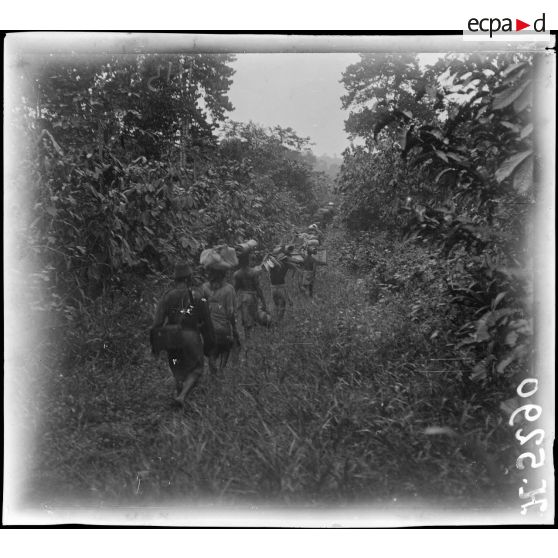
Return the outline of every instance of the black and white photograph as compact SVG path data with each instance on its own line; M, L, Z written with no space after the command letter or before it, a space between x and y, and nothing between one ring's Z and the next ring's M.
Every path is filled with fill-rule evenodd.
M360 36L49 32L8 34L5 39L4 166L4 523L9 524L82 524L159 526L350 527L551 524L554 520L554 413L555 125L556 89L554 35L542 40L475 42L448 35Z

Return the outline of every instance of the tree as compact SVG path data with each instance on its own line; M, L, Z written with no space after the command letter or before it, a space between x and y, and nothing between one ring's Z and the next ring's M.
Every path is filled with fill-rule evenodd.
M170 57L131 55L95 59L45 57L27 69L28 87L17 110L21 114L28 149L21 168L31 168L31 173L21 172L34 185L30 190L30 206L33 210L27 230L22 231L28 249L38 259L41 276L59 292L66 292L66 299L98 295L108 284L119 280L127 273L143 273L164 268L180 253L194 255L201 245L192 234L200 220L192 187L199 164L216 146L215 130L231 106L226 95L233 70L227 65L233 58L227 55L195 55ZM159 71L164 64L170 72L165 76Z
M530 121L533 56L523 54L475 55L468 56L447 56L425 70L425 80L419 76L411 60L399 59L395 65L390 55L380 62L362 63L344 75L349 91L344 100L345 106L372 102L372 108L355 113L347 128L365 140L365 147L347 150L341 177L345 216L348 221L357 216L361 222L376 217L381 226L387 226L388 208L396 196L389 189L399 188L412 195L400 209L408 217L404 226L411 236L429 239L440 245L453 270L448 278L448 294L460 309L456 349L474 352L477 362L471 372L474 379L494 378L514 369L510 364L524 361L528 354L532 330L528 280L522 270L529 264L523 241L526 230L529 204L532 200L533 150L531 135L533 127ZM386 93L383 104L378 99L378 85L382 83L399 91ZM395 161L392 150L398 148L401 160ZM378 70L378 77L373 77L372 68ZM399 179L387 182L390 175ZM423 104L426 93L431 99Z
M223 156L241 160L249 161L255 173L270 180L277 191L286 191L293 197L296 202L307 207L309 211L313 211L317 208L314 189L317 177L313 170L313 156L309 151L309 138L300 137L290 128L282 128L278 125L272 129L266 129L251 122L246 124L234 122L226 124L225 136L221 145Z
M415 118L435 118L434 108L440 107L434 73L421 71L417 56L410 54L360 54L361 60L347 68L341 80L347 92L342 98L343 110L352 109L344 126L351 139L361 138L367 147L371 148L376 137L400 116L411 122Z

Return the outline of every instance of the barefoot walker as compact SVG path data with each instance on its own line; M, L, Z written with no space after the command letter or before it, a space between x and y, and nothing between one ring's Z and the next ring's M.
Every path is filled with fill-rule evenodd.
M176 384L176 402L183 405L187 395L194 386L203 371L204 359L204 343L207 351L213 342L213 332L206 303L198 294L193 292L191 288L192 270L188 264L178 264L175 268L174 277L175 283L173 287L165 293L157 307L151 332L151 345L153 353L157 356L162 349L167 352L169 365Z

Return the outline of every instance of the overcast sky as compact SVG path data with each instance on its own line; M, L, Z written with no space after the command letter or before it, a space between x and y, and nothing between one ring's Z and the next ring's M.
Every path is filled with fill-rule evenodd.
M310 136L315 145L311 147L315 154L339 155L348 144L343 126L347 115L341 108L340 96L344 93L344 88L339 82L343 71L350 64L360 60L357 54L328 53L296 54L274 53L276 54L239 54L233 66L236 71L229 94L230 99L235 109L230 115L230 119L246 122L250 120L265 126L280 125L284 127L292 127L299 135Z
M235 109L230 115L231 119L246 122L250 120L265 126L275 126L292 127L299 135L312 137L314 154L340 155L348 144L343 122L348 115L341 107L340 97L344 94L344 88L339 82L346 67L360 59L358 54L342 53L316 53L300 54L275 53L271 54L238 54L233 66L236 71L229 94L230 99ZM431 53L420 53L419 58L421 65L434 63L441 54Z

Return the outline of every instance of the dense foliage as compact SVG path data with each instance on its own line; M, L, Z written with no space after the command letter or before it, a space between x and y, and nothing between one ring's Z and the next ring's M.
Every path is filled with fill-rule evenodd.
M448 264L446 294L460 312L454 327L453 347L457 353L475 357L475 363L465 374L478 381L519 370L513 363L526 364L532 334L530 284L524 270L529 264L525 238L528 233L529 206L533 199L533 147L531 137L532 58L526 54L460 56L448 55L420 72L416 57L405 55L365 55L359 63L348 68L343 79L347 92L343 102L353 110L347 122L347 131L363 143L346 151L340 179L345 222L353 229L401 230L405 237L436 243Z
M533 58L521 55L447 56L426 68L414 55L366 55L345 71L343 107L352 110L346 125L353 144L346 150L337 180L336 219L327 229L328 265L317 272L316 298L304 299L290 278L288 288L294 300L285 321L271 329L256 328L241 362L231 363L220 376L203 375L183 414L167 408L173 385L166 361L151 358L147 340L155 302L168 286L168 274L177 258L196 261L203 246L255 238L265 247L292 238L292 232L334 198L331 186L339 161L312 155L309 140L291 129L228 121L231 55L131 55L106 58L50 57L18 69L27 88L18 102L10 130L22 143L16 175L9 178L22 195L16 219L18 297L11 302L24 318L17 344L15 401L17 424L37 442L18 464L30 480L27 491L42 504L76 498L82 502L147 505L172 499L221 503L267 499L267 503L316 505L374 500L395 507L397 502L499 505L519 484L509 469L517 454L497 405L507 397L510 376L528 367L532 331L528 252L524 245L533 193L534 152L530 119ZM263 286L270 305L270 284ZM428 433L452 433L444 439Z
M177 258L196 258L203 246L221 241L232 242L253 238L268 243L289 230L293 216L316 209L321 176L313 170L314 157L308 149L308 138L299 138L292 129L265 129L256 125L229 124L223 134L226 112L232 109L227 94L233 72L230 55L196 55L177 56L136 55L83 59L79 57L47 57L21 68L24 95L18 100L13 130L22 146L15 180L22 195L18 239L24 258L33 263L36 272L34 285L36 307L70 313L77 304L118 287L126 287L149 274L168 271Z

